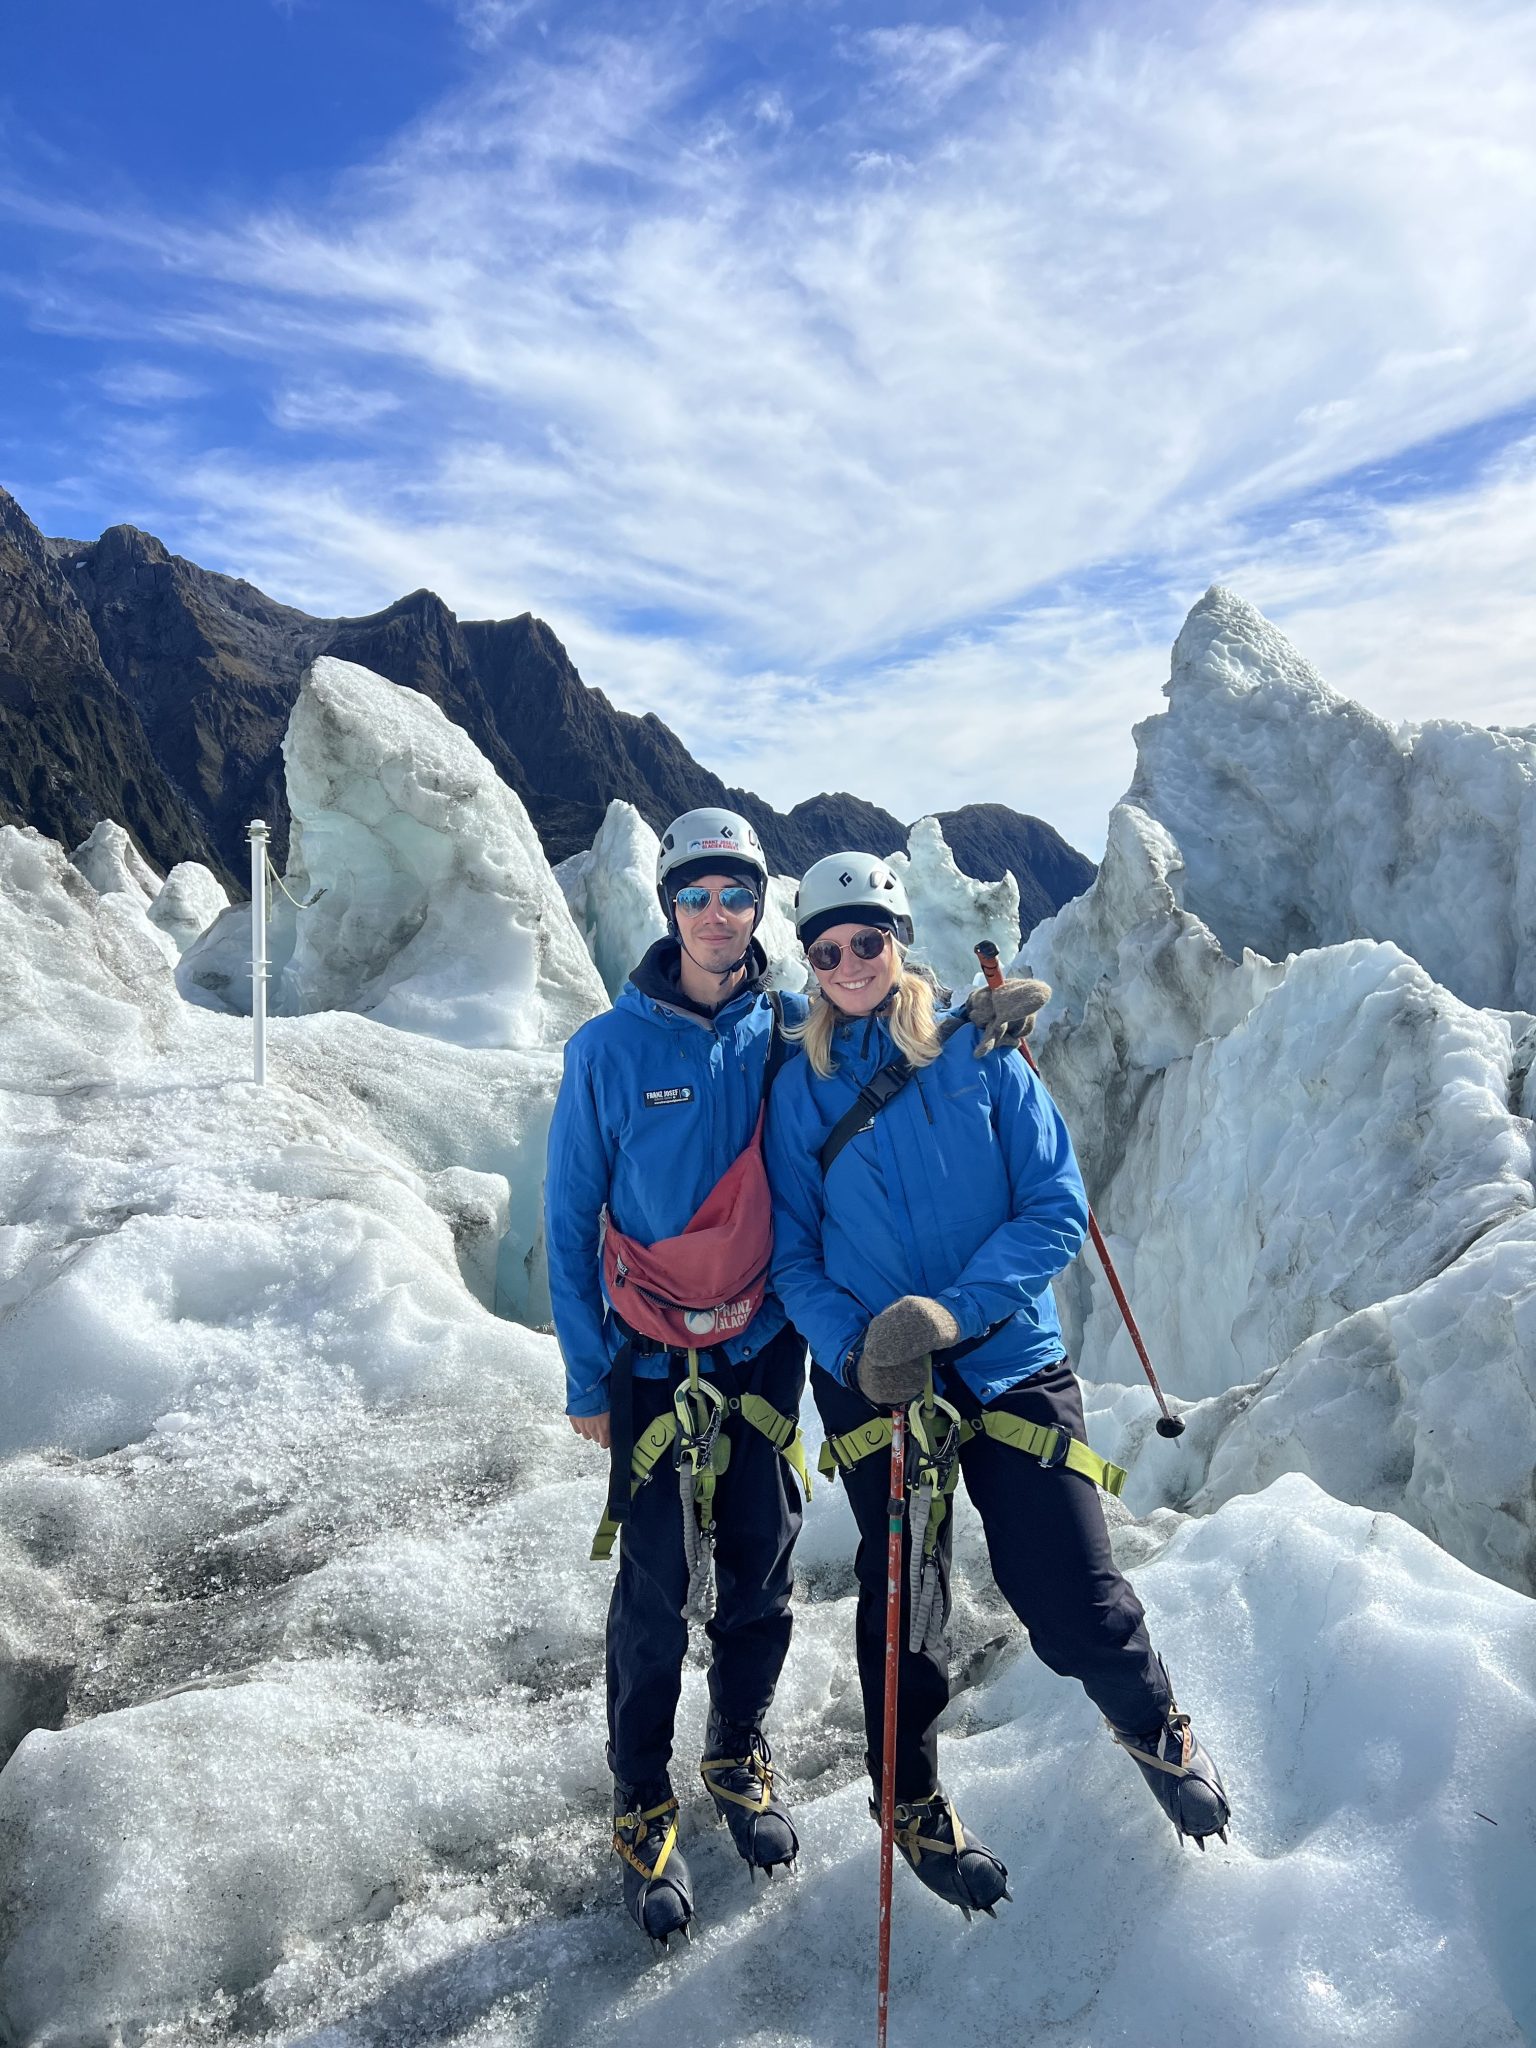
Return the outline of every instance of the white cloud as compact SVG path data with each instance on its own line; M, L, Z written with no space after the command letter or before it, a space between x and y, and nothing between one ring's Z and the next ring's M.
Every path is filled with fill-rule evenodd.
M402 406L403 398L389 390L356 386L337 379L321 379L283 386L274 396L268 411L275 425L294 431L319 431L351 436L365 434L379 421Z
M722 773L720 709L747 691L763 741L738 772L783 802L823 785L822 755L858 764L873 711L893 736L886 801L904 813L986 795L1041 810L1089 844L1130 772L1128 717L1153 707L1179 612L1218 573L1275 609L1335 683L1388 710L1471 668L1512 699L1511 646L1531 621L1528 562L1485 506L1523 535L1521 480L1331 524L1325 548L1298 529L1261 546L1231 539L1264 506L1536 398L1536 11L1504 0L1365 0L1088 12L1049 31L890 29L865 47L889 90L943 89L944 121L894 138L857 88L819 133L786 80L711 104L697 28L639 18L631 37L542 38L538 58L498 36L527 10L463 0L458 12L489 52L474 89L439 107L319 209L206 226L106 218L52 198L29 211L131 271L134 289L81 305L92 272L38 286L39 317L198 346L268 368L274 417L294 424L326 389L368 392L375 410L334 462L284 466L184 446L156 478L176 534L296 601L351 611L427 580L464 612L538 610L583 653L588 678L644 709L652 683L689 681L700 720L655 704ZM1133 608L1082 599L1042 615L1030 592L1098 588L1094 568L1130 557L1159 565ZM671 635L626 631L626 616L663 608L683 621ZM791 131L760 111L795 101ZM774 698L798 713L783 738Z
M959 91L1007 54L1005 43L978 39L960 26L904 25L867 31L861 39L864 53L876 72L881 93L915 117L928 119Z
M164 366L145 362L126 362L98 372L94 381L107 398L118 404L146 408L180 404L203 395L208 387L203 382L184 373Z

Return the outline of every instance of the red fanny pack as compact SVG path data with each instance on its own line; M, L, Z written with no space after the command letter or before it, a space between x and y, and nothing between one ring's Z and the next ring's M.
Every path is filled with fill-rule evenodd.
M740 1335L748 1327L764 1299L772 1247L771 1204L762 1153L764 1114L761 1110L751 1141L720 1178L680 1234L648 1245L627 1236L607 1221L602 1248L603 1279L609 1301L629 1329L673 1349L698 1348Z

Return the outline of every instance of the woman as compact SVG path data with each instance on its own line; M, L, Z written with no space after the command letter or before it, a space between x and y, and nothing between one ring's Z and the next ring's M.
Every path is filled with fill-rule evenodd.
M1218 1772L1178 1709L1134 1592L1115 1567L1093 1476L1114 1476L1085 1446L1081 1391L1064 1355L1050 1281L1076 1254L1086 1233L1087 1200L1060 1114L1018 1050L986 1050L975 1027L960 1020L940 1031L929 980L902 965L913 927L902 883L878 857L847 852L816 863L802 879L795 921L818 985L800 1036L805 1056L786 1065L773 1087L767 1146L775 1235L772 1284L812 1349L814 1394L859 1525L857 1643L871 1778L881 1787L889 1429L878 1430L879 1416L909 1402L940 1469L927 1471L914 1624L911 1550L917 1501L907 1523L895 1775L897 1843L922 1882L968 1914L1007 1897L1005 1865L961 1823L938 1780L937 1721L948 1699L948 1571L953 1521L942 1508L957 1465L982 1520L994 1576L1044 1662L1083 1684L1182 1835L1223 1832L1230 1812ZM930 1362L938 1408L926 1407Z

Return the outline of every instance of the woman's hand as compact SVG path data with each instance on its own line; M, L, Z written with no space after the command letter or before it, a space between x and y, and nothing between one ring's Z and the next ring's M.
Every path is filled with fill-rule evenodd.
M1049 1002L1052 992L1048 985L1034 979L1009 979L996 989L984 988L974 991L966 1004L966 1019L983 1034L975 1050L978 1059L994 1049L1016 1047L1031 1031L1037 1012Z
M873 1405L882 1409L904 1405L926 1387L929 1358L934 1351L946 1349L959 1341L959 1328L953 1316L942 1304L925 1296L904 1296L876 1316L868 1327L856 1371L859 1388Z
M587 1417L571 1416L567 1417L573 1429L580 1437L605 1449L611 1446L611 1424L610 1413Z

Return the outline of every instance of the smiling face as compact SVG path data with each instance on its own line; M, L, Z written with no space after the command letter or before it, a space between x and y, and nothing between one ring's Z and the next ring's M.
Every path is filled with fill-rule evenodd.
M693 913L674 900L674 913L687 957L706 972L723 973L745 953L752 932L755 904L738 913L723 909L720 899L721 890L743 885L741 874L713 873L690 877L688 886L708 889L711 899L703 910Z
M820 932L817 939L840 946L841 956L834 968L824 971L813 966L822 993L846 1016L865 1016L880 1007L900 979L901 968L892 933L882 932L884 942L881 952L871 960L860 959L850 948L854 934L871 928L856 919Z

